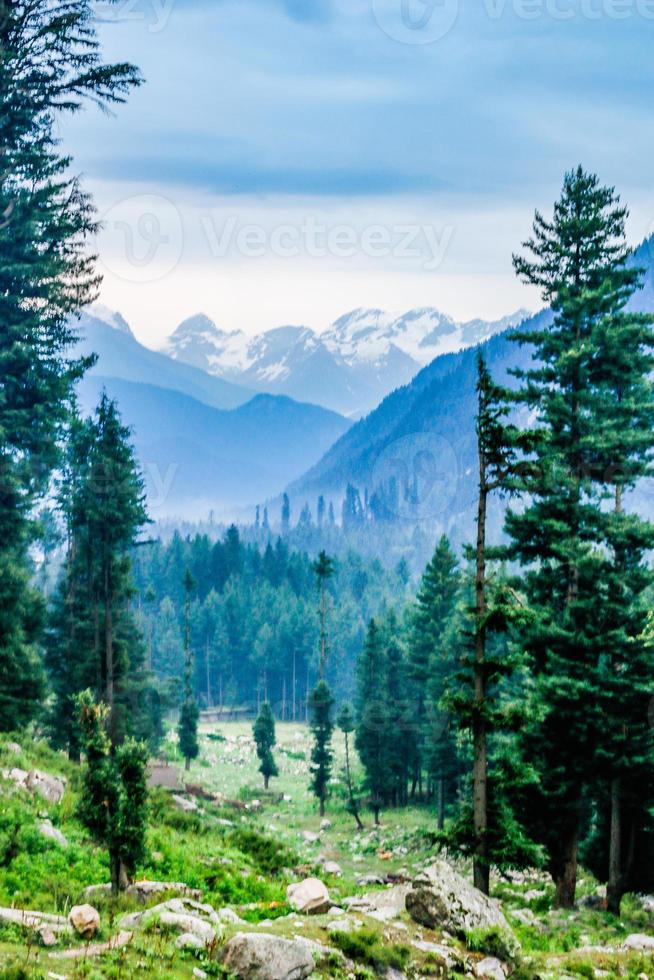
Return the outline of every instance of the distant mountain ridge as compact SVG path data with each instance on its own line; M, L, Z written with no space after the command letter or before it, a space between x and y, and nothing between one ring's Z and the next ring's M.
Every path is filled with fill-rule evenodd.
M476 448L475 427L476 405L476 347L436 358L408 383L389 394L373 412L353 425L303 477L289 485L288 492L296 509L321 494L336 503L341 501L348 483L356 487L362 500L366 499L381 513L394 520L406 521L408 526L423 523L449 533L456 542L469 539L476 493ZM493 375L501 384L515 384L509 370L526 366L532 361L529 348L510 341L510 329L483 342L484 356ZM654 235L636 250L632 261L646 270L642 287L631 299L628 307L634 311L654 313ZM654 481L647 481L639 496L645 513L654 519ZM525 322L525 330L551 323L552 313L545 309ZM502 519L502 505L494 500L489 520L497 531Z
M473 320L461 324L434 308L418 308L398 316L378 309L356 309L337 319L328 330L320 334L305 326L282 326L251 337L240 331L223 331L204 314L190 317L178 326L162 350L173 359L201 369L213 375L256 390L280 394L315 403L347 415L359 415L368 411L393 389L411 380L419 370L437 356L472 346L520 322L529 315L524 309L496 321Z

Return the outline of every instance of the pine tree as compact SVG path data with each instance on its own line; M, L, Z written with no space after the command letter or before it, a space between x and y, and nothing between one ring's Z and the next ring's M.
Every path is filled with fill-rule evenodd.
M311 788L319 803L321 818L325 813L325 808L333 760L333 755L331 744L333 729L332 711L335 703L328 685L324 680L320 680L310 696L309 701L310 726L314 741L311 756Z
M194 671L193 655L191 646L190 629L190 614L191 596L196 586L195 582L188 568L184 576L184 658L185 662L184 685L184 698L180 713L178 728L178 734L180 751L185 761L186 772L190 770L191 763L199 754L198 732L199 710L195 696L193 681Z
M128 602L133 594L131 553L148 518L145 510L143 485L131 445L129 430L121 424L116 405L103 395L93 418L74 421L71 428L58 502L67 528L67 550L64 572L53 607L46 644L46 663L56 699L50 725L55 743L67 748L74 758L79 754L71 701L79 692L92 687L97 700L107 704L112 741L117 742L130 732L148 740L151 734L149 711L150 683L144 668L144 644Z
M287 535L290 529L290 523L291 513L290 502L288 494L284 493L282 501L281 518L281 526L282 534Z
M597 178L579 168L565 176L563 190L551 221L536 213L533 237L525 243L527 255L514 258L515 269L522 280L539 288L554 314L554 324L516 333L514 339L533 348L534 365L517 375L521 384L516 399L535 415L531 464L524 470L522 488L530 496L523 512L508 512L507 523L512 557L524 565L522 584L532 616L522 636L535 679L534 711L522 741L526 760L538 770L540 790L525 815L530 834L547 849L549 869L556 883L556 905L569 908L574 904L582 803L595 758L598 734L605 726L597 708L602 704L603 677L598 669L604 645L601 584L605 570L605 518L600 507L605 476L597 469L613 452L601 427L605 419L606 337L611 337L628 299L638 285L639 272L630 265L624 230L626 213L612 188L601 187Z
M348 793L348 808L355 820L359 830L364 830L359 813L359 807L354 792L351 769L349 736L355 731L355 718L352 706L346 702L342 706L337 719L337 726L343 732L345 743L345 765L346 781Z
M445 643L450 618L454 610L457 593L460 587L460 574L457 559L446 536L442 536L422 577L412 621L409 648L409 673L413 684L414 715L417 743L416 771L413 780L420 783L429 752L429 742L434 740L434 720L428 711L428 685L432 687L430 700L434 703L440 700L442 690L434 691L435 684L448 670L447 665L451 663L451 647ZM439 790L443 795L445 774L435 769L434 774L439 783ZM447 729L441 722L438 729L443 732Z
M114 894L126 888L146 853L147 787L146 770L148 754L144 744L128 738L120 747L112 747L109 730L109 706L95 703L92 692L86 691L77 696L77 701L81 730L81 741L86 757L84 776L85 791L81 798L79 810L81 819L97 842L108 849L112 890Z
M335 574L334 560L328 556L325 551L321 551L313 566L313 570L317 579L320 596L320 647L319 674L321 681L325 676L328 648L327 624L328 608L328 600L327 583Z
M29 550L38 530L33 518L34 506L47 490L50 474L57 464L73 386L88 363L73 356L70 349L77 336L70 316L93 299L98 283L87 241L95 229L93 207L75 177L69 177L71 160L58 151L57 128L60 115L76 111L86 99L105 106L124 100L130 88L140 80L135 70L129 65L102 65L91 15L91 0L55 0L51 3L22 3L0 0L0 157L0 324L0 505L0 729L7 730L26 723L39 712L43 701L43 678L36 650L44 620L42 603L30 583L32 573Z
M253 733L256 745L257 755L260 761L259 772L264 776L264 788L268 790L270 778L278 776L278 769L273 756L272 750L276 743L275 722L270 704L266 701L262 705L253 727Z
M357 721L355 745L366 774L365 781L376 824L378 825L381 807L388 801L391 787L391 773L389 763L391 741L396 735L389 729L389 707L386 688L387 660L383 634L377 623L373 619L368 626L365 644L357 665Z

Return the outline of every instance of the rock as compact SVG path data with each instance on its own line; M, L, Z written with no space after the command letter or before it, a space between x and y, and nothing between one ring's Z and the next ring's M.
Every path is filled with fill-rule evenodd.
M413 947L420 951L428 954L433 958L439 961L438 965L444 967L448 970L454 970L462 963L461 959L455 951L442 944L437 944L432 942L419 940L412 943Z
M357 886L362 887L368 887L376 885L382 885L385 883L383 878L373 874L366 874L356 879Z
M199 901L202 897L202 891L199 889L194 889L183 883L177 882L173 883L144 880L133 883L126 890L127 895L135 898L140 902L144 904L149 901L152 897L161 894L174 894L180 896L189 897Z
M55 804L59 804L63 798L65 791L65 780L61 777L56 777L36 770L32 770L28 773L25 783L26 788L31 792L37 794L49 803Z
M217 933L222 933L222 926L221 919L212 906L203 904L188 898L176 898L160 904L141 912L132 913L124 916L120 919L120 928L133 930L146 927L158 921L163 921L162 917L169 915L175 917L166 920L165 924L178 931L187 932L193 932L206 942L211 942L215 941ZM197 927L191 927L191 923L200 923ZM205 926L211 928L211 932Z
M654 895L645 895L640 897L641 907L648 912L654 912Z
M195 967L192 972L192 975L199 980L205 980L208 978L208 974L203 970L197 967Z
M213 945L217 939L217 933L213 926L198 916L165 910L159 914L158 919L161 926L178 931L181 933L191 933L196 937L205 945Z
M38 931L44 927L48 927L55 935L70 934L72 930L69 922L66 917L48 913L10 908L0 908L0 922L8 923L22 927L28 930Z
M287 900L291 908L302 913L314 915L326 912L332 905L327 888L319 878L308 878L301 882L290 885L287 890Z
M221 953L222 964L240 980L304 980L314 971L315 965L313 956L307 947L300 941L287 940L273 935L254 933L238 933L226 944Z
M22 754L22 748L17 742L10 741L5 746L7 750L13 754L19 755Z
M320 830L323 831L327 831L331 829L332 827L332 822L328 819L323 819L320 824Z
M339 917L345 915L345 910L337 906L333 906L329 908L329 909L327 914L331 917Z
M651 936L643 934L630 934L623 943L623 947L628 950L635 950L639 951L646 950L650 950L654 949L654 936Z
M538 921L533 911L528 908L512 910L511 915L522 925L534 927L538 925Z
M506 973L501 962L497 959L492 957L487 957L475 965L475 975L479 978L487 978L487 980L506 980Z
M50 948L56 945L58 941L56 936L49 926L42 926L37 932L44 947Z
M462 877L446 862L441 861L427 868L417 876L406 896L406 909L415 921L429 928L446 929L464 940L470 930L479 929L486 930L497 929L504 940L502 953L511 960L518 952L520 947L507 921L499 907Z
M217 913L219 920L223 923L230 924L243 925L245 924L244 920L240 917L230 908L221 908Z
M205 943L196 934L189 932L180 934L175 943L176 948L180 949L195 950L205 950Z
M302 838L305 843L312 844L316 843L320 840L319 835L313 832L309 831L304 831L300 834Z
M51 954L52 957L63 959L85 959L89 957L98 956L102 955L107 952L122 948L130 943L132 939L132 933L127 931L120 931L117 935L113 936L107 943L89 944L82 947Z
M330 875L337 877L342 876L342 870L339 864L333 861L325 861L323 864L323 869L325 874Z
M176 807L183 812L197 812L199 808L197 802L193 799L189 799L177 794L173 794L172 799Z
M68 919L71 925L79 935L85 938L90 938L95 935L99 928L100 924L100 916L98 911L91 905L86 904L72 907L68 917Z
M60 830L54 827L50 820L47 819L40 822L37 826L39 831L45 838L53 841L63 848L68 847L68 840Z

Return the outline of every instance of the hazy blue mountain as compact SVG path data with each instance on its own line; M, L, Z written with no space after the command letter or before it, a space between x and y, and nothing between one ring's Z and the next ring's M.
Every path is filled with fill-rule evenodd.
M323 494L339 505L348 482L357 487L363 500L365 495L389 517L410 524L420 523L447 531L459 540L470 536L476 492L475 388L476 382L476 347L438 357L409 383L388 395L374 411L351 427L314 467L288 488L296 507ZM530 350L509 340L507 331L484 342L483 349L492 373L501 383L514 384L509 372L512 367L525 366L531 359ZM631 300L631 309L654 312L654 236L637 249L633 261L647 269L643 289ZM551 311L543 311L525 322L525 329L551 320ZM654 514L654 488L643 486L646 512ZM500 507L496 504L490 523L501 521Z
M460 323L432 308L413 309L399 316L376 309L358 309L341 316L326 332L319 334L306 326L284 326L250 337L240 331L223 331L202 313L183 321L168 340L165 351L170 357L251 388L313 402L351 416L358 416L374 407L391 390L410 381L420 369L437 355L471 346L521 321L529 314L522 310L499 321L478 320Z
M233 410L219 410L177 391L98 374L86 375L79 387L81 407L89 413L97 402L102 388L117 400L124 420L132 427L134 444L146 478L149 509L152 517L177 516L205 518L212 509L218 517L231 516L240 508L280 492L286 484L308 468L342 435L350 423L341 416L316 406L298 403L284 397L259 395Z
M85 354L96 353L99 360L90 373L94 375L108 376L136 382L151 384L183 393L217 408L233 408L251 399L255 393L235 383L210 375L203 371L149 349L138 342L123 317L103 307L93 307L82 314L78 327L80 334L78 350Z

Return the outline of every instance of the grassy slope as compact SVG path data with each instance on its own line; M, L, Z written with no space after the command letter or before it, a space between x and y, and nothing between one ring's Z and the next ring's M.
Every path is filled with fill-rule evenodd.
M336 778L329 815L332 825L316 844L304 842L302 831L319 832L319 815L307 788L309 742L302 725L279 725L277 756L280 773L270 794L263 794L248 724L221 725L226 741L209 739L216 729L203 731L201 755L188 780L224 795L228 800L261 801L262 807L243 811L228 804L200 803L200 813L184 814L174 808L166 792L155 791L152 801L149 862L140 870L140 877L183 882L202 889L206 900L217 908L231 906L254 927L287 936L303 935L329 944L329 919L323 916L305 920L289 917L285 899L286 884L299 876L292 868L308 873L324 858L339 862L344 876L325 879L335 900L366 890L355 883L362 874L413 873L434 858L428 832L434 817L425 807L387 814L379 832L374 831L368 816L366 833L357 836L343 803L341 735L336 735ZM108 880L106 860L74 818L79 784L79 769L37 742L20 757L12 754L0 740L0 769L36 767L68 777L69 786L62 805L50 806L0 784L0 904L66 913L87 885ZM577 953L584 946L618 944L629 932L654 932L654 920L635 900L628 902L622 923L598 911L552 914L550 908L552 890L547 880L537 877L518 882L497 882L495 889L507 910L530 908L538 918L535 927L516 926L526 955L534 961L514 978L595 976L594 969L604 969L607 976L654 977L652 958ZM68 977L191 977L198 964L211 975L222 975L216 964L176 950L173 939L156 931L137 935L129 948L77 963L55 958L12 928L0 930L0 979L47 976L49 972ZM435 966L409 944L418 937L438 942L439 937L414 925L406 915L396 922L383 925L366 917L363 924L376 944L368 955L360 942L356 975L371 976L369 963L382 954L398 965L410 953L409 976L435 976ZM103 923L100 941L116 932L116 915L135 906L124 898L115 907L106 899L99 906ZM35 825L44 814L67 835L71 846L65 850L43 839ZM346 976L335 965L326 964L323 976ZM582 882L581 894L595 890L590 879ZM166 752L174 760L175 746L169 741Z

